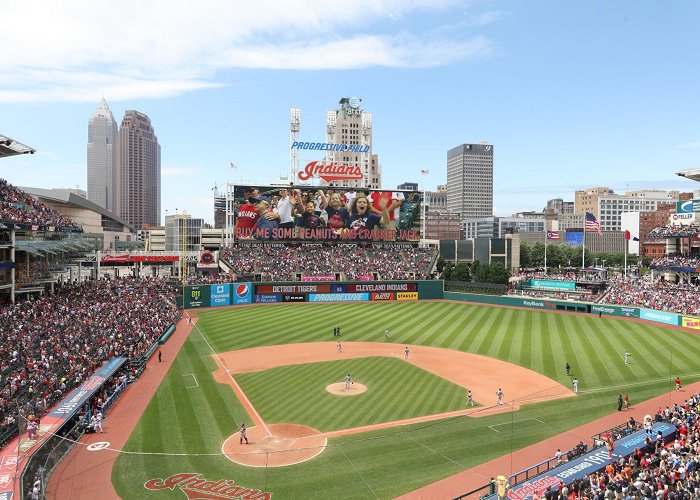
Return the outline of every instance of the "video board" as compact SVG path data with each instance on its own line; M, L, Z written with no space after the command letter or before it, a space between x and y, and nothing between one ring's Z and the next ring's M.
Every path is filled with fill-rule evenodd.
M234 187L235 207L235 220L234 239L239 240L259 240L263 241L288 240L321 241L329 240L362 241L418 241L420 237L419 225L420 193L409 190L377 190L330 185L324 186L293 185L280 186L238 185Z

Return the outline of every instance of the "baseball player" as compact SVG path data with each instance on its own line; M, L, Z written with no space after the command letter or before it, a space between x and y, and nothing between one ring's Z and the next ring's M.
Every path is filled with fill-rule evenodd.
M675 381L676 391L680 391L681 389L681 381L679 377L676 377Z
M407 345L404 350L404 359L407 360L409 356L409 348Z
M575 377L572 382L573 390L573 392L577 394L578 392L578 388L579 382L577 378Z
M467 402L467 406L474 406L473 396L472 395L472 391L470 390L468 390Z
M629 365L630 358L630 354L629 352L625 352L625 364L628 365Z
M389 339L389 331L387 328L384 333L384 339L385 341Z
M245 423L242 423L239 428L240 436L240 444L242 444L244 439L245 439L246 444L249 444L247 436L247 429L245 425Z
M337 343L337 352L340 353L342 352L342 346L340 340Z
M346 389L350 389L351 384L353 383L351 375L350 376L349 372L345 378L345 387Z
M99 432L102 433L104 432L102 423L103 421L103 415L101 411L97 411L95 415L95 432Z
M504 404L503 399L503 392L501 388L499 388L496 394L497 394L497 403L498 405L502 405Z

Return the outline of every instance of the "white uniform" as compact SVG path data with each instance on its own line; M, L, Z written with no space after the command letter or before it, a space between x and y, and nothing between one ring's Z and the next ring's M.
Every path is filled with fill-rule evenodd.
M578 393L578 386L579 382L577 378L574 378L572 382L573 388L574 393Z
M352 378L349 373L345 379L346 390L347 389L349 389L352 382Z
M497 392L497 404L499 405L503 405L503 393L501 389L499 388Z
M103 414L99 411L98 411L95 416L96 422L95 421L96 428L95 426L95 431L96 433L99 429L99 432L103 433L104 432L102 424L103 418Z

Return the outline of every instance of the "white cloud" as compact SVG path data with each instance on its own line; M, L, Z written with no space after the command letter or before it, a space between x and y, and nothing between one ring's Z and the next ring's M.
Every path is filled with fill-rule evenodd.
M221 85L216 79L216 71L232 68L305 69L332 69L380 66L389 67L427 67L483 57L492 53L492 42L484 37L462 33L448 37L432 26L422 26L423 13L442 14L464 6L464 0L358 0L350 2L328 0L232 2L220 0L203 0L196 2L123 0L119 2L67 0L63 2L11 2L3 8L3 28L0 32L0 46L12 47L12 56L5 59L0 77L0 102L55 101L94 101L97 96L108 93L111 101L139 98L165 97Z

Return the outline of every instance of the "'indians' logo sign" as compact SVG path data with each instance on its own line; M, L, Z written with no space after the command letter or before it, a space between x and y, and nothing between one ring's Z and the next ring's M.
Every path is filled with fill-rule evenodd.
M186 495L189 500L229 500L238 499L261 500L268 500L272 497L272 493L248 488L241 486L236 486L234 480L227 480L209 481L204 478L198 473L179 473L171 476L165 479L151 479L144 484L145 488L151 490L159 490L168 489L173 490L177 487Z
M304 169L297 174L300 180L305 181L316 175L328 182L340 180L359 180L363 179L363 174L358 166L345 166L341 165L337 162L333 162L329 164L323 164L317 161L314 161L307 164Z

